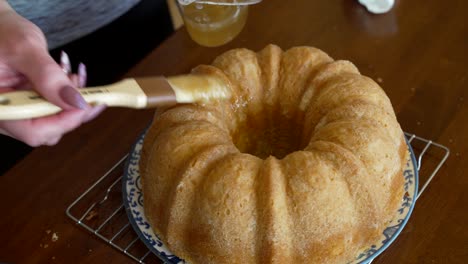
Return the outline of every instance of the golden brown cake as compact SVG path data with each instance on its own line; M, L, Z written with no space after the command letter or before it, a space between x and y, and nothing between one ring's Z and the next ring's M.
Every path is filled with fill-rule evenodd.
M217 57L211 65L202 65L195 68L192 73L212 75L224 79L232 91L232 100L206 104L189 104L158 110L144 140L140 165L140 172L142 176L145 213L152 227L174 254L190 263L345 263L352 260L366 247L374 243L395 214L403 194L403 169L408 155L403 133L397 121L390 101L382 89L371 79L361 75L352 63L345 61L335 61L319 49L308 47L296 47L283 52L278 46L270 45L257 53L246 49L233 49Z

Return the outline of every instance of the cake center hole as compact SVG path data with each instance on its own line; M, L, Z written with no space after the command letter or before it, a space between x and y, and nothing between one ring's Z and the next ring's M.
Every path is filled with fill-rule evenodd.
M246 124L239 126L239 132L234 135L234 142L236 146L241 152L251 154L263 159L272 156L281 159L290 153L291 153L300 149L300 140L302 128L293 121L288 119L276 119L271 121L257 122L250 120Z

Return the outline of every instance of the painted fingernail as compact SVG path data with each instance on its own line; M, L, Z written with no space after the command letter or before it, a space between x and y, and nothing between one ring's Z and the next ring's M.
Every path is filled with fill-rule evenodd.
M59 94L62 100L66 102L68 104L76 108L80 109L84 109L88 107L88 104L81 95L76 89L70 86L64 86L59 92Z
M69 57L66 52L62 51L61 50L60 63L61 67L63 71L67 74L71 73L71 65Z
M80 62L78 66L78 84L80 88L84 87L86 86L87 78L87 72L85 64L84 64Z
M107 108L107 106L103 104L101 105L97 105L93 107L90 111L88 115L83 121L84 122L88 122L95 118Z

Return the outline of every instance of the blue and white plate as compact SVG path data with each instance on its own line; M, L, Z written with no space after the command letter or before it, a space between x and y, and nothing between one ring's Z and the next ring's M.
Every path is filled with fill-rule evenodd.
M131 224L138 235L148 248L162 260L167 263L176 264L182 264L186 262L176 256L166 247L157 234L154 233L147 220L144 214L142 189L138 165L142 148L144 135L142 135L134 145L126 163L123 179L123 200ZM406 224L410 216L414 206L417 195L418 187L418 174L415 156L411 147L408 143L408 148L411 154L403 174L405 182L404 184L405 192L400 207L397 211L396 216L394 219L383 232L378 243L370 246L356 257L356 259L350 261L349 264L368 263L386 249L396 238L400 233Z

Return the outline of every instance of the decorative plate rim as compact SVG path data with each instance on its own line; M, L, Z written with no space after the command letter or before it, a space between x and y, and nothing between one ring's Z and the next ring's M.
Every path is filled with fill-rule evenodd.
M156 249L150 239L153 238L148 238L148 234L144 234L138 224L132 211L130 207L130 201L128 200L129 194L127 190L129 175L129 169L131 164L132 158L138 150L137 147L142 145L146 130L138 137L138 138L132 146L127 158L125 162L123 175L122 180L122 198L125 210L130 223L133 229L137 234L139 238L150 251L166 264L172 264L176 263L179 264L179 262L184 263L184 261L173 262L168 258L166 254ZM159 239L155 233L151 229L151 233ZM143 214L142 218L146 218ZM136 165L138 166L138 162Z
M150 251L158 256L164 263L171 264L180 264L186 262L174 255L167 249L160 239L158 235L153 232L143 213L132 211L131 205L132 201L129 199L132 191L128 192L127 188L129 184L130 175L138 169L139 156L146 131L141 134L133 145L126 160L122 180L122 194L123 202L127 216L132 227L140 239ZM356 259L349 262L348 264L356 263L361 264L368 263L378 256L392 244L406 225L411 215L414 208L418 191L419 177L419 173L417 169L417 161L412 147L405 136L405 141L410 153L410 159L408 159L407 168L405 171L411 169L413 182L414 196L408 197L410 204L408 210L403 219L391 220L399 222L397 229L393 231L390 237L383 241L381 246L376 249L372 247L363 251L371 253L361 253ZM138 170L137 176L133 179L136 187L140 176ZM147 230L149 227L149 232L144 232L137 222L140 222ZM162 252L154 246L163 247ZM387 230L393 226L388 226L384 231L383 236ZM141 204L141 209L143 212L143 207ZM365 256L365 259L359 260ZM399 210L404 209L402 206ZM407 191L406 186L404 191Z

